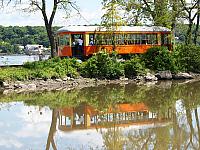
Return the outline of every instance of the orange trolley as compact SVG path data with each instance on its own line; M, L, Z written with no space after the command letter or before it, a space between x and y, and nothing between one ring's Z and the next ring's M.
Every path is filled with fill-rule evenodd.
M113 51L113 45L115 46L115 50L118 54L122 55L142 53L146 52L148 48L155 46L167 46L170 51L172 46L170 38L172 33L168 28L156 26L122 26L118 27L118 29L111 33L111 32L106 30L105 27L95 26L67 26L69 27L64 27L58 30L56 34L57 51L57 55L61 57L75 57L82 58L90 56L95 53L102 49L106 49L108 51ZM113 41L114 38L114 43Z

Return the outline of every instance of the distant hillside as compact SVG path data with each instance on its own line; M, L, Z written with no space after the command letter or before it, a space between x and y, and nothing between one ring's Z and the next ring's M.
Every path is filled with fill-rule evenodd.
M17 45L26 46L24 45L31 44L37 44L42 45L45 47L49 47L49 43L45 27L43 26L27 26L23 27L15 26L3 27L5 26L0 26L0 53L21 53L20 50ZM56 31L56 30L61 27L54 27L54 31Z

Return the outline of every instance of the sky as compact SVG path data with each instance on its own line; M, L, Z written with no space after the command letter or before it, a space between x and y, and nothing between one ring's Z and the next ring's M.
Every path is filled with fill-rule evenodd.
M103 14L101 2L101 0L76 0L76 4L79 8L79 10L81 15L77 14L77 11L71 9L70 12L70 17L66 18L65 12L57 11L53 24L55 26L59 26L78 25L86 25L91 24L100 23L102 14ZM10 6L3 8L5 9L0 9L0 25L7 26L28 26L26 25L33 26L44 26L44 22L40 11L34 13L30 13L24 12L19 8L13 7L13 5L8 5ZM48 8L48 10L51 10L51 2L54 0L47 0ZM26 5L22 5L22 7L25 6Z

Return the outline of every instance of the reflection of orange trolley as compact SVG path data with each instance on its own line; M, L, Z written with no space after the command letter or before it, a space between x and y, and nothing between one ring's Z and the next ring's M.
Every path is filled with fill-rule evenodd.
M100 128L115 124L115 126L126 127L124 126L139 125L145 125L159 123L166 123L170 121L172 119L171 110L165 111L167 112L163 114L156 112L150 112L147 106L143 103L137 103L133 104L129 103L124 103L120 104L117 104L113 107L111 107L107 108L107 111L102 112L89 105L85 104L82 104L77 107L69 107L63 108L59 110L59 118L58 116L59 122L58 129L64 131L70 131L80 129L85 129Z
M171 31L164 27L153 26L149 27L145 26L124 26L118 27L118 30L114 32L107 31L103 28L98 26L71 26L67 27L64 27L58 30L56 36L57 34L57 55L61 57L78 57L80 58L89 56L101 49L105 49L108 51L113 51L113 38L116 52L121 55L140 53L146 52L148 48L155 46L166 46L171 50L171 42L170 37Z

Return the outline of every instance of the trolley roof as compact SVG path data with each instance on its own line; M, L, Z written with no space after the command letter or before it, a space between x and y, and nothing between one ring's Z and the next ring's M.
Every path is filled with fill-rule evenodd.
M116 31L127 32L170 32L171 30L165 27L155 26L119 26ZM68 27L63 27L58 30L57 33L66 32L87 32L102 31L106 31L106 28L101 26L66 26Z

